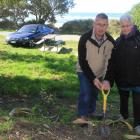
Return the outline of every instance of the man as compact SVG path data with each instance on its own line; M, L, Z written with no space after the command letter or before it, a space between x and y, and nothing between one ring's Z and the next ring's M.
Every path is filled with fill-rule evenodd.
M120 18L121 32L120 36L116 41L116 48L114 48L111 58L109 62L108 69L105 78L106 81L103 82L103 88L106 90L110 89L110 85L113 85L114 80L116 82L120 97L120 118L122 119L126 119L129 117L128 108L128 101L130 92L132 93L133 103L133 107L134 125L136 133L140 135L140 113L139 109L140 105L140 33L137 28L133 23L132 17L128 15L124 15Z
M112 37L107 33L106 32L108 28L108 17L107 15L103 13L99 13L96 17L94 22L93 25L93 29L86 33L82 35L79 41L78 48L78 55L77 72L80 83L80 92L78 102L78 114L80 118L79 118L73 122L76 123L81 123L86 121L88 116L95 116L96 110L96 102L98 94L98 92L102 85L101 81L103 78L105 74L107 67L108 63L108 59L110 58L112 50L114 45L114 41Z

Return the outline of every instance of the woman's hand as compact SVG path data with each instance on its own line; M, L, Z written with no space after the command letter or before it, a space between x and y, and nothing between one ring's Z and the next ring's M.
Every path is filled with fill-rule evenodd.
M105 80L102 82L102 89L105 90L110 90L111 87L109 81Z

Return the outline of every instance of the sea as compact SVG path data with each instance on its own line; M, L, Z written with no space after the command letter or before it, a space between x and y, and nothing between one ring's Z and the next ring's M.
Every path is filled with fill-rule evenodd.
M94 13L90 12L92 13L77 12L71 12L62 16L57 16L56 20L58 21L56 22L55 26L60 27L65 23L69 21L83 19L94 19L95 17L98 13ZM105 13L108 15L109 19L118 19L125 13Z

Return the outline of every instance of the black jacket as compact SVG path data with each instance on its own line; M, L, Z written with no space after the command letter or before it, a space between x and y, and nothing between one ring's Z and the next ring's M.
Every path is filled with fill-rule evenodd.
M111 58L109 61L108 69L106 74L105 79L110 81L112 86L114 81L115 81L118 87L131 87L140 86L140 33L137 29L132 35L126 38L125 36L121 35L116 41L116 47L113 49Z
M107 33L105 33L107 38L104 42L100 45L94 40L91 38L93 31L94 30L91 30L87 32L82 35L79 41L78 48L78 59L80 66L82 70L89 80L90 81L92 82L96 77L94 73L92 71L86 59L87 52L86 45L86 44L88 40L97 47L100 48L102 44L109 40L113 45L114 47L115 42L113 38ZM94 59L93 61L95 61Z

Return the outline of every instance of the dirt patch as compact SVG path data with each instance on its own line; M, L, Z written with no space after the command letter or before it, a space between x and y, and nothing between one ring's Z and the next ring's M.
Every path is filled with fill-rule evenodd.
M33 140L94 140L124 140L124 138L122 134L123 133L128 130L124 127L118 126L121 128L111 128L111 134L109 138L108 139L104 139L98 134L98 130L96 127L90 128L87 126L82 126L84 127L72 125L64 125L56 124L51 126L45 125L37 125L27 122L17 121L13 127L13 128L7 135L8 137L19 140L23 140L25 138L29 138L29 137Z
M61 123L58 119L51 120L51 124L46 123L48 122L40 123L32 123L32 122L28 120L24 120L20 117L16 117L14 118L15 122L11 129L8 131L2 133L1 139L0 140L4 140L2 136L8 138L10 139L8 140L124 140L124 134L128 133L131 134L126 125L124 125L121 123L110 125L111 134L110 135L107 139L101 137L100 133L99 132L99 126L102 121L94 120L92 120L92 125L83 125L85 126L76 125L72 124L72 120L66 124ZM1 98L1 109L5 109L10 111L13 107L18 107L20 104L20 107L31 107L36 103L40 103L38 102L42 99L41 98L40 96L35 97L29 97L31 98L18 96L16 97L11 97ZM49 114L55 115L57 112L57 106L62 106L64 103L69 109L70 110L76 110L75 105L75 104L70 101L69 102L62 98L54 105L51 103L53 107L53 109L48 107L47 110L46 114L43 111L39 112L44 115L51 115ZM0 123L6 122L7 120L6 118L2 117L0 119ZM103 106L98 102L97 107L100 108ZM44 107L42 103L42 108L46 108L47 104L46 103ZM111 110L109 109L113 106L109 106L108 110ZM109 116L112 117L110 112ZM47 113L49 112L50 114ZM71 118L74 119L76 118Z

